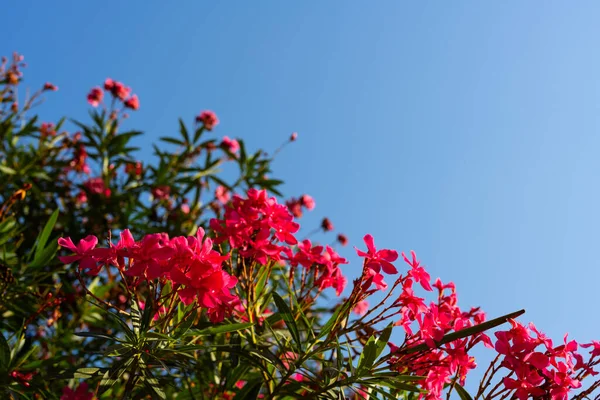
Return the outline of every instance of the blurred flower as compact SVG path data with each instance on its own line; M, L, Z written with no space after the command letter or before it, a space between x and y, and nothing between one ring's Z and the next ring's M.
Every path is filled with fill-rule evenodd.
M139 101L138 96L134 94L134 95L127 99L124 104L126 106L124 107L130 108L134 110L138 110L139 108Z
M202 123L205 129L209 131L211 131L217 124L218 126L219 121L215 113L211 111L207 110L205 110L200 113L196 118L196 122L201 123Z
M325 232L330 231L331 231L335 228L334 227L332 223L328 218L324 218L321 223L321 227Z
M92 88L87 97L88 103L94 107L96 107L102 102L104 94L101 88L97 87L93 87L95 88Z
M44 84L43 90L52 91L57 91L58 89L59 88L55 85L51 83L48 82Z
M240 147L238 141L234 139L230 139L227 135L222 140L221 146L225 148L230 152L232 153L236 153L239 149Z

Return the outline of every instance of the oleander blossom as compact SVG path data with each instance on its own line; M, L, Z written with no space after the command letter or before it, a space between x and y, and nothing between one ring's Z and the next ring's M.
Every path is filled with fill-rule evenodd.
M222 147L227 150L231 153L236 153L239 151L240 147L239 143L236 139L232 139L227 136L226 136L222 138L221 147Z
M205 110L200 113L196 118L196 122L201 123L202 123L205 129L209 131L211 131L219 122L219 120L214 112L207 110Z
M507 331L499 331L495 333L496 338L495 349L502 357L500 366L512 372L502 380L504 388L516 398L522 400L532 397L548 395L551 400L565 400L569 398L569 394L582 386L580 380L582 376L598 374L592 367L598 362L593 357L600 355L592 350L590 360L585 362L582 355L577 351L580 345L575 340L568 340L568 335L564 336L563 342L557 346L531 323L527 327L514 320L510 320L511 328ZM583 348L589 347L593 344L583 344Z
M94 107L98 107L98 105L102 102L104 94L101 88L97 87L93 87L90 91L87 96L87 99L88 103Z

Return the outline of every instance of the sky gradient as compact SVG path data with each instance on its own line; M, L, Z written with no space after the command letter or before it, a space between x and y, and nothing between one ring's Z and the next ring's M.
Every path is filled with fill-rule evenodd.
M313 228L324 215L357 246L363 248L362 235L372 233L378 246L404 251L415 250L434 278L456 282L461 306L479 305L492 317L525 308L524 322L532 321L558 342L565 332L582 341L600 338L596 289L600 278L599 266L600 138L600 4L596 2L505 2L297 1L266 0L258 2L217 2L199 1L165 2L11 2L2 7L8 17L0 26L0 54L21 51L28 63L25 84L35 88L49 80L60 87L39 110L44 120L53 121L64 115L86 119L86 92L109 76L130 85L140 97L141 109L132 115L128 126L145 130L150 138L176 133L178 116L191 122L199 110L213 109L222 121L213 135L243 138L251 148L274 149L295 130L300 137L275 163L275 175L286 180L284 192L288 197L308 193L316 199L317 207L302 223ZM353 262L346 270L354 278L361 267L350 245L341 252ZM143 143L142 160L150 155L150 143Z

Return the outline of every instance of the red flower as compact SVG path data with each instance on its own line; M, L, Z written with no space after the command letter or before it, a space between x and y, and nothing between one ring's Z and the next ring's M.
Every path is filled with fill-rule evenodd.
M95 397L93 393L89 391L87 382L82 382L75 391L68 387L64 387L60 400L93 400Z
M104 89L108 91L112 91L115 84L115 83L111 78L107 78L104 83Z
M87 101L94 107L96 107L102 102L104 94L101 88L97 87L93 87L87 96Z
M290 137L290 141L292 142L297 140L298 135L297 132L293 132Z
M131 88L130 87L126 87L123 83L115 81L114 80L111 90L110 90L113 96L123 101L129 96L131 92Z
M209 131L211 131L217 124L218 126L219 121L215 113L211 111L207 110L205 110L200 113L196 118L196 122L201 123L202 123L205 129Z
M348 238L343 234L339 234L338 233L337 240L342 246L346 246L348 243Z
M130 97L124 102L125 107L135 110L138 110L139 108L139 101L138 96L134 94Z
M151 192L154 198L160 201L161 200L168 200L170 195L170 190L172 189L168 186L166 185L162 185L152 189Z
M104 181L100 176L95 178L91 178L86 181L83 185L87 190L91 194L93 194L106 197L107 199L111 194L111 190L105 186Z
M141 176L143 172L143 168L142 163L138 161L139 162L131 163L127 163L125 167L125 172L128 174L132 174L137 176Z
M30 387L30 385L29 381L33 378L34 372L28 372L24 373L17 371L12 371L11 376L18 381L24 386L26 387Z

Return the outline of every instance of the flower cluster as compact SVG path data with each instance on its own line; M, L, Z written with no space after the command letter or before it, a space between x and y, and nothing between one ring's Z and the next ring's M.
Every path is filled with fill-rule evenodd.
M286 205L291 213L297 218L302 217L303 213L303 207L307 210L312 211L315 207L315 202L313 198L308 194L304 194L298 198L292 198L286 201Z
M453 331L459 331L476 325L485 321L485 314L476 308L466 311L461 310L457 304L456 290L453 283L443 284L438 278L432 286L430 276L417 259L415 252L411 252L411 258L402 253L402 257L410 268L406 274L398 276L387 297L393 293L395 288L400 288L400 293L392 305L378 311L383 305L384 301L369 310L365 299L375 291L382 291L388 289L388 285L384 280L384 274L394 275L399 272L393 264L398 258L398 254L395 250L383 249L377 250L372 235L365 235L364 240L368 251L356 250L357 254L364 259L362 277L357 280L351 298L354 305L354 312L361 316L361 321L369 315L373 316L370 320L371 324L400 316L395 325L404 328L405 338L403 345L399 347L390 342L391 356L388 361L391 369L403 374L412 374L426 377L418 384L427 391L425 398L431 400L437 400L442 398L444 387L455 378L463 385L468 372L476 367L474 358L467 353L478 343L482 342L490 348L491 344L489 337L481 333L445 344L439 345L444 336ZM437 292L437 299L427 304L425 298L416 295L414 289L415 282L419 284L424 291L431 292L435 288ZM419 346L423 347L421 351L411 351ZM375 290L371 289L374 284Z
M569 340L566 334L563 343L555 346L552 340L541 332L531 322L528 327L510 319L511 329L507 331L500 331L495 333L496 338L495 349L502 357L500 365L510 372L502 379L503 386L491 391L487 396L492 397L508 394L512 397L522 400L532 397L547 396L552 400L564 400L568 399L573 390L582 387L581 378L599 373L592 368L600 362L600 343L596 342L581 345L584 349L591 346L590 357L586 362L578 350L579 344L574 340Z
M227 305L236 298L231 292L237 281L234 277L225 272L222 267L224 262L229 259L229 254L222 255L213 249L213 240L204 237L204 230L200 228L195 236L170 238L165 233L145 235L140 241L135 241L128 229L122 231L118 243L107 248L96 248L98 241L97 237L91 236L82 239L76 247L70 238L60 238L58 244L76 254L59 258L64 263L79 262L79 270L86 270L91 275L97 275L103 267L114 267L132 279L134 286L146 281L157 280L170 283L182 302L187 305L196 302L198 306L206 309L211 321L218 322L230 311Z
M133 110L138 110L140 105L138 96L134 94L131 96L131 88L126 86L122 83L109 78L107 78L104 83L103 88L95 87L91 89L87 96L88 103L94 107L98 107L103 101L105 91L111 94L115 100L122 101L124 106Z
M292 216L284 205L279 205L274 197L268 197L266 190L249 189L247 193L247 199L235 194L232 200L225 208L223 220L212 219L210 223L212 230L217 234L216 243L228 242L231 247L237 249L242 257L253 258L265 266L269 260L276 262L282 259L282 253L286 247L282 243L293 245L298 242L294 235L299 229L299 224L294 221Z

